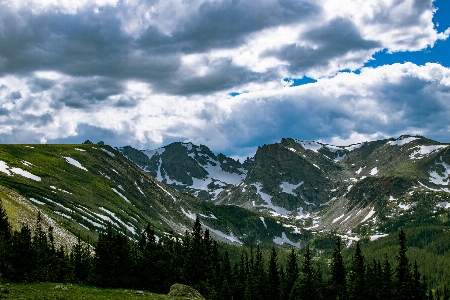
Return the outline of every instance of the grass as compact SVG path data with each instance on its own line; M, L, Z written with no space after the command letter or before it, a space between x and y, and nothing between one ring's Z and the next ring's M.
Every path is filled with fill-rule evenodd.
M156 294L144 291L144 295L136 294L136 290L124 289L114 289L100 288L88 286L70 284L50 283L0 283L0 299L34 299L45 300L49 299L56 300L79 300L96 299L100 300L139 299L166 300L164 299L185 299L185 297L177 297L159 294Z

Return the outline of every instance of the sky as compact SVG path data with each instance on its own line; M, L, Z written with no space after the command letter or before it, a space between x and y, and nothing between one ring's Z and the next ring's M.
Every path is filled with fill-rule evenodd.
M0 143L81 143L88 139L95 143L101 141L116 147L130 145L139 149L153 149L178 141L207 145L214 152L240 158L253 155L258 146L277 142L286 137L342 145L409 134L422 135L440 142L450 142L450 0L440 0L141 0L1 0L0 5Z

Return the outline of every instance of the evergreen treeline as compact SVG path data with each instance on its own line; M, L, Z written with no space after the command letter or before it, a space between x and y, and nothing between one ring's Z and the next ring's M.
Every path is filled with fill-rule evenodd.
M273 247L269 258L266 262L259 246L255 249L251 248L249 252L243 251L239 261L231 263L228 253L220 254L216 240L212 240L208 230L203 231L198 217L191 233L187 232L182 240L168 235L158 240L149 224L138 242L132 242L125 236L114 231L112 226L108 226L106 232L100 233L95 252L78 237L77 243L68 251L62 248L55 249L52 227L45 231L41 225L41 218L39 214L34 234L26 225L19 231L12 232L5 212L0 203L0 275L12 281L40 281L84 283L107 287L116 287L142 289L158 293L167 293L173 283L182 283L192 286L208 299L235 299L290 300L305 299L314 300L357 299L380 300L421 299L450 299L450 292L446 289L427 292L427 279L419 274L417 263L411 265L406 255L406 237L402 230L399 235L399 249L394 267L386 257L384 261L365 261L360 245L357 243L351 266L345 267L341 253L341 239L337 239L330 263L330 278L324 278L322 271L314 261L309 244L301 262L295 249L290 250L286 264L281 265L278 260L276 251Z

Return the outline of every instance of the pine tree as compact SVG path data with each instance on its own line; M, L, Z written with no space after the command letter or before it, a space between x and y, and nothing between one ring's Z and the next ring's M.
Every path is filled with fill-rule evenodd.
M69 257L70 264L73 270L73 278L72 280L76 283L82 283L86 282L92 270L92 264L89 244L84 244L79 233L77 236L77 241L72 247Z
M277 253L274 247L272 247L272 250L268 266L268 270L267 275L268 275L267 282L267 298L269 299L278 300L280 297L280 282L278 261L277 257Z
M331 277L330 286L332 293L341 299L346 299L347 293L346 272L341 252L341 238L337 236L336 246L333 253L333 258L331 264Z
M112 228L111 224L107 225L106 233L100 233L97 244L94 261L96 280L101 286L114 287L120 287L125 285L129 275L130 257L130 246L127 237L122 234L116 233Z
M287 261L285 277L283 281L282 294L282 299L284 300L288 300L293 287L299 275L299 269L297 259L297 254L296 254L294 249L291 249L291 251L288 257L288 261ZM309 245L307 246L308 248L306 249L309 249Z
M33 273L36 268L35 257L32 245L31 231L27 225L23 225L19 232L14 232L12 237L11 256L11 274L10 279L13 281L34 281Z
M0 276L7 276L10 272L10 254L12 238L11 229L5 209L3 208L1 198L0 200Z
M294 300L299 300L303 299L314 300L320 299L321 295L320 290L320 283L318 279L317 273L313 266L312 261L312 254L308 243L306 250L300 274L297 279L291 292L289 299Z
M242 252L238 268L238 272L237 277L235 281L234 292L233 296L234 300L242 300L244 299L246 287L248 271L248 258L247 253Z
M364 257L361 250L359 240L356 245L355 253L353 257L352 262L351 270L349 274L349 299L365 299L366 295L365 296L366 289L365 270Z
M413 282L412 289L413 299L420 300L426 300L426 287L424 287L424 283L422 282L421 281L421 276L419 271L418 270L418 266L416 261L414 261L412 277Z
M381 286L379 296L380 294L380 299L387 300L393 300L394 288L392 280L392 269L386 253L383 267L381 281Z
M399 250L398 254L396 258L398 263L396 269L395 278L396 276L396 284L395 282L396 290L396 299L401 300L413 299L412 290L412 275L410 269L410 265L406 254L407 250L406 243L406 236L402 229L399 234Z
M32 241L32 245L34 252L34 258L36 262L36 267L33 273L33 281L48 281L49 279L50 272L49 268L51 263L51 259L50 248L48 243L47 234L42 227L42 217L39 211L36 222L35 229Z

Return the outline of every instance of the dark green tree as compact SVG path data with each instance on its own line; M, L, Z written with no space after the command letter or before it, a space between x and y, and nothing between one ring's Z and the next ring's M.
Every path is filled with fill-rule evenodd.
M3 207L1 199L0 200L0 276L8 276L10 272L10 253L12 238L12 233L11 228L6 211Z
M295 248L292 248L288 257L286 268L285 277L283 281L282 292L282 299L284 300L288 300L293 287L299 275L299 268L297 258L298 260L297 255L294 249ZM307 247L309 248L309 244Z
M410 268L410 264L408 258L406 254L407 250L406 243L406 236L402 229L399 234L399 251L396 257L397 261L397 265L395 273L396 280L395 285L396 291L395 296L396 294L396 299L401 300L413 299L412 290L412 276Z
M341 239L338 235L336 243L331 264L331 279L329 285L331 290L331 294L340 299L346 299L347 295L346 272L341 252Z
M70 264L73 271L73 275L72 280L76 283L83 283L87 281L90 274L92 270L92 266L91 251L89 244L84 244L79 233L77 236L77 242L72 246L71 251L69 257Z
M108 224L105 234L100 232L95 253L94 262L96 281L99 285L109 287L119 287L126 286L127 280L129 278L130 264L129 257L130 259L130 246L127 237L124 235L114 231L111 224Z
M393 299L394 291L392 270L391 265L388 258L386 253L385 258L383 265L380 292L379 290L380 299L387 300L391 300Z
M352 261L351 269L349 273L349 296L348 294L350 300L365 299L366 297L366 289L365 270L364 257L361 250L359 240L356 245L355 253L354 253Z
M267 298L270 299L276 300L280 299L280 280L279 267L278 262L277 253L274 247L272 247L270 258L268 265L267 278Z
M32 243L31 231L27 225L23 225L19 232L14 232L12 238L12 242L10 255L11 259L11 270L10 279L13 281L34 281L33 273L36 267L35 258Z
M300 273L290 295L290 300L302 300L300 299L316 300L321 299L320 283L315 269L312 262L312 256L311 249L308 243L306 250Z

